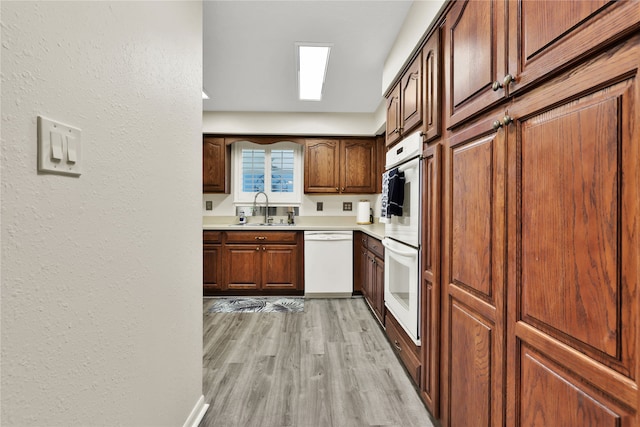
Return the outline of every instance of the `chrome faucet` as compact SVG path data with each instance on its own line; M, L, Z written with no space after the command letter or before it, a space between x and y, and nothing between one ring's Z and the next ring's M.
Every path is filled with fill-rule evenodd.
M269 204L268 197L266 193L261 191L262 192L257 192L255 196L254 195L253 209L254 213L256 209L256 201L259 194L263 194L265 197L265 216L264 223L267 224L268 222L268 214Z

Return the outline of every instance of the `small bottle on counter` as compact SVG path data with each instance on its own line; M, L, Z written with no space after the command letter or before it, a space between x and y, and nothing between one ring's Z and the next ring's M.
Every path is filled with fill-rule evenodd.
M239 214L239 224L245 224L246 222L246 217L244 211L240 211Z
M373 210L374 209L370 208L369 219L369 221L372 225L374 221Z

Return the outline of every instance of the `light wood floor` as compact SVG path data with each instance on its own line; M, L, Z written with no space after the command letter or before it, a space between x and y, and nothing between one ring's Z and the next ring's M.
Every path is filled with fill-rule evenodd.
M305 313L207 313L211 299L204 299L204 338L203 383L205 398L210 407L200 426L249 427L346 427L369 426L432 427L428 413L384 335L361 298L348 299L317 299L305 300Z

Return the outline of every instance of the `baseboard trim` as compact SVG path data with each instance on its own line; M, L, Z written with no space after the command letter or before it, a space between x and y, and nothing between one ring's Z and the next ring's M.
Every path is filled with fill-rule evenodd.
M198 427L199 423L200 423L209 407L209 404L206 404L203 395L201 395L188 417L183 426L184 427Z
M305 299L324 298L349 298L353 297L351 292L345 293L335 292L333 293L305 293L304 297Z

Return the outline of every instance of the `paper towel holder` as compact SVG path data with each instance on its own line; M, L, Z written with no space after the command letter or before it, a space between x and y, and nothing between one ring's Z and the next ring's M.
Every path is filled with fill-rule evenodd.
M370 201L366 200L360 200L358 203L357 210L356 223L359 225L368 225L373 223L371 219L371 208Z

